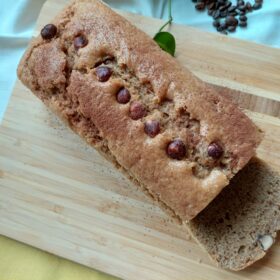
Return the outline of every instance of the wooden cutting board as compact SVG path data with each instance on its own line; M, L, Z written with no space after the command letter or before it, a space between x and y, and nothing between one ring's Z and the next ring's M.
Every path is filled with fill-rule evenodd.
M264 259L241 272L232 272L216 268L204 252L187 234L184 229L165 214L149 199L96 152L60 123L21 83L17 82L8 108L0 130L0 233L7 236L80 263L126 279L271 279L280 279L280 238ZM203 32L190 27L174 25L172 31L177 41L177 59L201 78L212 83L229 87L243 92L231 91L231 97L243 107L249 109L248 114L266 133L265 139L258 150L258 155L280 171L280 62L280 50L232 39L227 37ZM161 25L161 21L131 14L121 13L137 26L152 36ZM67 1L50 0L46 3L40 15L35 33L57 13Z

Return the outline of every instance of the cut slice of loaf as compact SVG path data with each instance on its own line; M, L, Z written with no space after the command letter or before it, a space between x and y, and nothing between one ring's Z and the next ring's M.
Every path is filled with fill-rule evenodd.
M263 257L276 238L276 233L280 228L280 176L264 162L254 157L246 167L235 176L228 187L223 190L217 198L194 219L187 225L192 235L206 250L213 260L214 259L220 267L235 270L241 270Z

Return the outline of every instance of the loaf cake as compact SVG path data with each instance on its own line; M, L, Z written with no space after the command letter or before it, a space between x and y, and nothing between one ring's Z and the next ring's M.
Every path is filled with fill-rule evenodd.
M222 191L207 207L192 220L188 223L188 227L192 235L202 246L220 267L235 270L243 269L264 256L275 240L277 232L280 228L280 176L270 167L265 163L258 159L254 158L232 180L229 186Z
M43 27L40 36L32 41L22 59L18 68L18 77L28 88L65 121L76 132L111 161L150 194L164 208L183 221L191 220L212 201L238 171L243 168L253 155L262 138L262 134L252 122L235 104L220 95L180 65L173 57L161 50L151 38L98 0L81 0L72 2L54 21Z

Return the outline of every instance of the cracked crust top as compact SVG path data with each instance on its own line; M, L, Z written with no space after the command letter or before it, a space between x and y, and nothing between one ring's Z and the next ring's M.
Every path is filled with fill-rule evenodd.
M161 50L151 38L105 5L96 0L75 1L62 12L53 22L58 31L54 38L45 40L39 37L32 42L21 61L18 70L18 76L34 93L68 122L70 126L91 144L106 154L136 180L157 200L162 202L183 220L190 220L200 212L227 185L229 181L252 157L262 137L261 133L248 117L229 100L223 97L193 75L168 54ZM124 87L129 93L129 102L119 103L116 94ZM156 135L147 133L147 122L156 121L159 126L156 131Z

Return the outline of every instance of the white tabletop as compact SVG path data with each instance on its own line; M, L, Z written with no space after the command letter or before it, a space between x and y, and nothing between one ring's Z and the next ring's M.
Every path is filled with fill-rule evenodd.
M16 76L16 68L19 60L31 37L35 22L39 13L41 7L46 0L18 0L10 1L0 0L1 5L0 14L1 23L0 26L0 61L1 65L0 70L0 122L6 109L8 102ZM239 28L235 33L229 35L229 36L272 46L280 48L280 0L264 0L263 8L248 15L248 28L243 29ZM199 12L195 10L194 5L191 0L172 0L172 15L176 23L191 25L210 32L216 32L212 25L212 18L207 15L207 12ZM106 0L112 7L149 16L167 19L167 0Z

